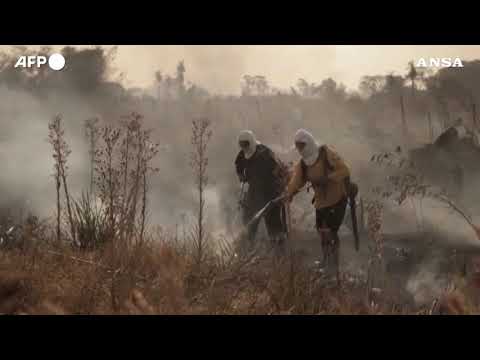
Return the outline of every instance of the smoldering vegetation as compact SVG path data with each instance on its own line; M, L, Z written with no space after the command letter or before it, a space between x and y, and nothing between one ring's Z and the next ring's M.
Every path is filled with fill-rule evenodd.
M160 223L174 224L179 214L161 209L177 209L181 212L190 212L193 183L189 180L188 151L190 123L194 116L207 116L212 122L214 134L210 147L212 157L209 166L213 207L224 208L235 202L238 188L232 169L232 159L237 152L236 139L239 130L249 128L255 131L261 141L269 145L287 160L296 160L296 155L290 150L293 132L300 127L308 128L323 142L333 145L350 163L356 179L364 190L368 188L376 175L368 161L370 155L399 146L406 149L428 143L459 116L471 123L476 91L474 79L479 66L477 62L466 63L463 69L444 69L433 75L414 73L406 67L405 75L365 76L357 92L348 92L331 78L313 84L302 78L288 90L277 89L265 77L247 75L239 81L243 96L211 96L205 89L188 81L188 65L180 61L175 74L166 74L159 70L149 89L125 89L120 82L121 75L114 68L115 48L108 51L99 48L79 50L67 47L61 51L68 60L67 67L59 73L45 67L20 70L12 66L20 54L29 54L29 49L16 48L9 54L3 54L0 77L2 105L2 162L5 169L1 187L7 189L9 201L28 201L29 207L48 215L51 193L48 145L44 140L45 126L51 117L59 113L64 115L67 136L73 150L70 168L74 188L79 189L85 184L88 154L83 121L96 116L106 123L114 123L127 114L135 112L143 115L147 126L154 129L154 138L160 145L161 152L157 160L162 172L152 190L151 204ZM44 47L39 53L48 54L50 50Z
M56 195L51 144L47 142L48 125L57 114L61 114L64 136L71 151L68 158L68 181L70 193L77 196L87 189L91 181L90 145L85 126L85 120L96 118L104 126L116 126L133 114L142 114L142 127L152 130L149 136L159 149L150 165L159 170L148 178L148 221L151 226L158 225L161 236L176 239L193 237L198 250L207 235L214 239L228 233L238 222L238 197L240 186L234 172L233 161L238 151L237 136L240 130L252 129L260 141L270 146L286 164L298 159L292 148L293 133L300 127L308 129L322 142L331 146L345 158L352 171L352 178L360 185L360 196L365 202L365 218L362 256L350 252L343 262L360 264L351 268L352 273L371 273L372 260L392 248L402 249L401 234L415 234L412 238L424 248L432 238L448 250L419 260L417 266L408 273L401 286L423 305L439 297L444 289L443 280L436 282L439 266L437 260L453 249L464 246L474 253L480 244L473 229L439 195L451 197L474 222L479 211L475 188L478 178L475 169L477 164L454 159L467 173L459 189L455 186L449 163L439 163L441 178L418 167L404 168L372 161L372 157L395 153L397 158L409 162L410 150L427 147L460 116L468 129L475 130L477 119L476 108L480 94L480 61L464 62L464 69L442 69L434 73L423 72L406 63L405 74L365 75L356 91L348 91L332 78L316 81L300 79L288 89L276 89L274 80L248 73L238 81L243 93L239 96L211 94L199 84L188 82L188 63L179 60L176 73L168 74L159 69L149 89L127 88L122 85L122 74L115 69L115 48L108 51L100 47L81 49L66 47L61 50L68 63L62 71L51 71L47 67L22 69L12 67L19 56L33 52L27 48L18 47L0 55L0 158L2 165L0 180L0 207L3 218L23 218L32 213L42 218L55 218ZM263 307L250 312L322 312L320 303L304 304L298 300L307 294L293 295L306 289L293 284L283 288L282 280L260 279L262 294ZM160 245L158 258L165 256L180 273L174 288L181 292L182 302L191 296L183 293L199 289L211 302L216 287L207 285L213 275L202 273L195 277L200 260L183 260L175 247ZM298 239L309 238L298 246L311 253L318 250L311 243L310 194L302 193L292 206ZM210 135L205 155L205 175L192 170L192 122L207 118ZM134 269L133 252L106 256L112 261L108 269ZM415 183L392 184L389 178L393 175L406 180L412 171L415 175ZM234 276L222 265L208 263L219 277ZM374 281L369 278L367 305L375 304ZM300 282L306 286L310 272L304 269L297 273ZM112 293L112 309L100 311L120 311L118 296ZM167 306L167 312L184 312L186 304ZM352 304L330 305L330 309L341 312L342 307L352 310ZM134 290L136 281L129 278L122 286ZM202 219L198 219L200 183L201 193ZM100 278L92 297L105 285ZM432 197L420 190L432 185ZM47 259L53 267L58 265L53 255ZM235 305L229 304L221 311L232 312ZM138 245L138 254L145 254L145 245ZM204 64L207 72L219 64ZM49 54L52 50L44 46L39 53ZM269 266L284 268L289 268L283 263ZM183 276L191 282L186 290ZM376 312L375 308L358 312ZM296 264L296 258L290 258L291 264ZM149 295L162 297L154 291ZM251 311L243 307L241 313ZM100 257L90 261L96 264Z

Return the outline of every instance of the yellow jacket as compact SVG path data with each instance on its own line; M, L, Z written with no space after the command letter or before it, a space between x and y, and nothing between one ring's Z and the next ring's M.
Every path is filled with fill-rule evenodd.
M301 160L296 164L294 168L292 177L287 187L287 193L290 198L300 189L305 185L307 181L311 182L314 190L314 206L318 209L334 205L347 195L345 183L345 179L350 176L350 170L341 157L337 153L325 146L324 145L327 155L328 163L332 169L326 174L324 160L320 155L312 166L305 166L307 171L304 177L303 174ZM329 181L325 187L321 187L315 184L322 175L327 175Z

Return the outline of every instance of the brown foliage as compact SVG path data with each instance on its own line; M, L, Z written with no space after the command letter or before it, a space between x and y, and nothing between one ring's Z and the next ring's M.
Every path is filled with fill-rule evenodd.
M0 273L0 309L2 313L13 314L316 314L349 313L362 314L382 311L365 305L361 301L362 284L353 285L345 283L339 288L324 284L316 273L304 267L301 258L294 254L281 258L265 256L239 259L225 266L213 261L204 261L200 268L193 257L180 251L168 243L159 241L154 244L146 243L125 249L121 252L97 251L87 253L65 248L52 251L47 248L22 254L11 252L2 254L3 269Z

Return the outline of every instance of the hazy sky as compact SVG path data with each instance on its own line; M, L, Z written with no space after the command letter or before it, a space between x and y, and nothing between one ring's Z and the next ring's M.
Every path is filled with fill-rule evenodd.
M357 88L362 75L386 74L392 71L399 74L405 74L408 61L429 57L459 57L465 60L480 59L480 46L455 46L450 45L432 46L370 46L269 46L207 45L185 46L119 46L115 65L124 73L129 86L148 86L152 84L156 70L160 70L165 74L174 74L179 59L185 61L187 79L204 87L213 92L239 93L242 75L265 75L273 86L284 88L294 85L299 78L304 78L308 81L318 83L329 76L344 84L349 88Z

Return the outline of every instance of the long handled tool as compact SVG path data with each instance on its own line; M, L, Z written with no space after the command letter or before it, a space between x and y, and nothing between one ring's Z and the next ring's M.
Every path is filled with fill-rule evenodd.
M254 226L258 224L263 217L264 216L265 216L267 212L271 210L273 206L274 206L279 202L285 199L286 195L281 195L267 203L262 209L260 209L248 223L246 226L249 229Z
M277 204L282 201L286 199L287 195L286 194L282 194L268 202L263 208L258 211L248 223L246 226L249 229L259 223L262 218ZM288 224L289 222L288 230L290 230L290 216L289 211L287 215L288 217ZM305 188L303 188L295 192L295 195L305 190Z

